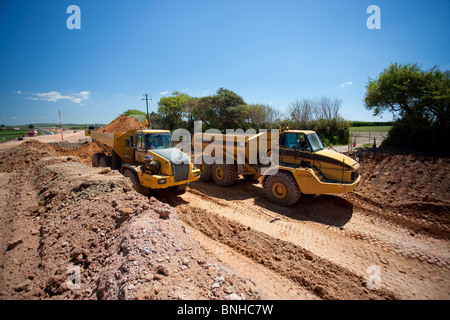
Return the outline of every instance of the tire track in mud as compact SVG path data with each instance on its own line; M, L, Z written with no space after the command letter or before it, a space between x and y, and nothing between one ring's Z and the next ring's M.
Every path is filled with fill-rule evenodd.
M406 239L411 236L404 230L400 230L395 233L396 238L401 236L402 241L388 242L390 235L386 235L383 240L380 237L380 232L384 232L387 227L374 229L372 234L366 233L362 230L350 230L346 228L331 226L327 229L333 231L357 241L353 242L346 239L342 242L332 233L323 233L320 226L317 231L310 227L306 228L300 227L291 219L284 217L280 218L280 215L270 210L271 207L279 208L279 206L269 203L266 204L267 208L256 205L249 209L245 209L240 204L216 198L209 197L196 189L191 189L191 192L201 197L208 197L208 200L223 206L227 206L232 207L234 211L243 214L247 214L251 211L267 223L276 224L279 231L282 236L293 241L300 237L314 241L314 244L353 253L359 257L371 259L372 263L381 264L386 264L386 258L376 251L371 248L361 248L360 241L366 242L380 248L386 253L404 256L405 258L416 259L420 262L428 261L430 263L436 263L441 267L449 268L450 256L441 257L432 253L433 247L422 244L422 249L414 246L408 246ZM363 223L370 227L371 221L364 221ZM259 202L266 202L265 198ZM438 240L438 247L442 245ZM290 208L282 208L288 211Z
M380 248L385 252L403 256L404 258L415 259L419 262L423 262L450 270L450 251L442 252L442 247L448 246L448 242L444 240L439 236L435 239L434 236L437 234L443 235L441 231L448 228L445 222L435 223L420 218L421 223L414 217L407 217L403 214L399 213L398 208L394 207L396 211L392 212L388 210L384 210L375 206L373 201L354 193L334 196L320 196L327 198L324 202L330 201L331 208L335 205L333 198L341 199L353 203L353 211L358 214L352 214L352 221L359 220L360 225L364 227L357 229L354 227L337 227L336 221L331 220L327 221L323 221L316 219L318 223L324 223L333 225L327 229L332 230L352 239L369 243ZM267 202L265 206L270 209L276 211L277 205L272 204L265 199L260 199L259 204ZM332 209L328 208L326 206L321 208L320 215L325 214L334 214ZM427 230L430 232L420 232L429 224L434 224ZM382 257L379 262L386 263L386 259ZM373 253L370 253L365 256L374 257ZM415 237L412 245L410 244L412 237ZM419 228L419 235L414 234ZM358 243L358 250L362 250ZM248 185L243 186L248 190ZM287 212L292 209L286 208ZM311 196L308 203L311 203ZM299 206L303 205L302 201ZM370 228L370 232L366 231Z
M421 202L410 202L399 204L385 204L381 205L369 197L354 192L347 195L343 195L342 198L346 199L356 204L358 208L372 218L381 221L385 220L394 224L399 225L409 230L413 233L418 233L422 235L439 239L450 239L450 227L446 221L447 217L450 212L450 202L437 204L430 202L425 203ZM432 212L433 219L428 216L424 216L422 212ZM408 211L408 216L403 213Z
M396 299L395 294L385 289L369 290L366 285L366 279L351 272L334 263L323 259L311 252L290 242L276 239L265 233L255 230L244 223L239 223L207 210L182 203L173 198L168 201L179 211L180 219L190 226L198 230L211 239L227 246L257 263L282 276L288 278L322 299Z
M370 233L363 230L342 230L342 233L351 238L368 242L383 249L385 252L397 254L409 259L415 259L420 262L426 262L432 265L434 264L445 269L450 270L450 253L447 251L444 255L441 248L448 245L447 241L439 238L434 238L431 233L427 236L417 228L426 228L427 223L417 221L413 221L409 218L405 218L402 214L389 211L373 206L371 202L365 202L357 195L352 195L346 199L359 199L352 201L363 204L357 204L356 207L361 216L366 218L369 223L373 223L377 220L377 224L388 225L387 229L398 229L394 238L389 238L387 234L382 238L381 233L385 230L379 230L378 233ZM409 240L413 237L415 238L411 245ZM432 228L437 229L436 224Z
M386 237L393 236L388 233L384 239L379 239L375 233L377 229L370 234L364 234L364 230L347 228L345 221L360 219L363 215L353 212L351 216L344 219L338 217L330 218L328 226L324 227L321 215L333 214L333 210L341 208L343 199L322 196L331 201L331 206L320 201L316 203L314 198L306 198L306 203L319 212L310 214L303 212L303 220L297 216L293 211L301 209L301 205L294 208L283 208L284 212L280 212L280 208L260 197L263 189L247 184L242 184L233 189L224 189L208 183L199 183L192 186L182 198L182 202L170 201L173 206L182 211L182 216L191 215L195 212L210 215L214 215L216 220L220 218L245 226L270 237L273 243L281 241L290 243L344 269L346 273L351 273L355 276L363 279L368 276L367 268L374 265L380 268L383 281L383 287L397 293L399 298L436 298L448 296L447 286L442 286L448 275L448 262L446 258L424 253L426 248L404 245L400 245L386 241ZM424 282L423 278L436 273L436 283ZM224 192L220 198L216 193ZM444 266L443 270L437 270L439 266ZM243 195L249 193L249 189L253 190L250 195ZM363 221L362 226L371 222Z

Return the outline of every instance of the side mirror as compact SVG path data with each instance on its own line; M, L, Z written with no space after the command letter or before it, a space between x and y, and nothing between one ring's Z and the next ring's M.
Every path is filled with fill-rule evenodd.
M131 140L127 139L125 141L125 146L129 146L130 145L130 141Z

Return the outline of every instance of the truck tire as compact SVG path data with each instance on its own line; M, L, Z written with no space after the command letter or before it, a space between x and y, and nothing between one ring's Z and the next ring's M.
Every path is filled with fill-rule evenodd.
M100 158L99 162L99 166L102 167L111 167L111 161L112 163L111 156L108 156L104 155Z
M212 166L212 177L215 183L220 186L225 187L231 186L235 181L236 180L238 175L237 172L237 167L233 164L218 164L214 163Z
M122 166L123 161L122 160L113 149L111 156L111 168L114 170L120 170Z
M100 165L100 159L105 156L103 153L95 153L92 158L92 166L95 167L99 167Z
M264 187L267 198L272 202L286 206L290 206L297 202L300 197L301 193L296 181L290 173L282 171L279 171L277 174L269 176L265 179L264 183Z
M198 165L198 167L200 170L200 180L205 181L207 181L211 180L212 176L212 165L206 164L203 160L202 164Z
M137 192L143 194L144 196L148 196L149 190L149 188L142 186L140 183L137 173L129 169L125 169L125 170L123 173L124 176L130 178L134 188Z
M188 185L187 183L185 184L179 185L171 187L169 187L169 190L174 193L178 195L184 194L186 191Z

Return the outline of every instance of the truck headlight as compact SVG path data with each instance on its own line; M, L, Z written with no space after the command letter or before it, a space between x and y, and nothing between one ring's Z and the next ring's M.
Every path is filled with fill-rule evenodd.
M165 184L166 183L166 179L164 177L163 179L159 179L158 182L158 184Z
M200 175L200 172L198 171L196 172L194 172L194 177L196 177Z
M359 168L357 171L351 173L351 180L354 181L359 177L360 172Z
M160 172L160 163L156 161L146 161L145 164L145 169L149 171L154 174L156 174Z

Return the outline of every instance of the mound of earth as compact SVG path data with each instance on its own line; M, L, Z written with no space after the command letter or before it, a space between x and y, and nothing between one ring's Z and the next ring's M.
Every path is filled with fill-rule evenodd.
M43 157L54 156L58 155L56 151L53 147L48 144L43 143L36 140L29 140L15 147L8 149L4 151L0 154L0 172L13 172L17 170L21 170L29 168L33 163Z
M81 163L76 156L57 156L52 149L30 143L25 143L0 156L0 160L22 159L25 163L15 162L16 172L1 172L0 197L0 219L1 231L4 236L0 241L0 299L211 299L260 299L250 280L238 276L218 261L208 256L181 223L175 210L154 198L149 199L134 191L129 179L108 168L94 168Z
M81 144L73 143L69 143L62 145L57 144L53 144L55 152L59 155L64 156L64 155L69 156L77 156L80 162L86 164L92 164L92 158L93 154L104 152L96 143L92 142L85 142Z
M407 226L415 231L445 239L450 239L450 158L436 157L414 154L403 154L387 150L376 149L374 150L361 151L357 153L361 166L361 183L357 190L351 193L346 197L357 197L361 200L376 207L382 212L390 212L389 219Z
M119 116L119 117L112 121L111 123L104 127L98 129L97 131L107 133L117 133L124 132L130 130L136 130L141 129L142 125L139 120L136 119L131 117L123 116Z

